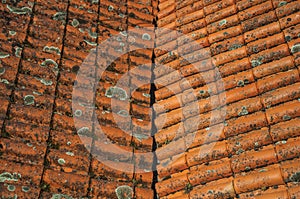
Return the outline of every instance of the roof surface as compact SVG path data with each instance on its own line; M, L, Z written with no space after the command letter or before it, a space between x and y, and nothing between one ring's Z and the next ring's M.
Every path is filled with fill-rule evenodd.
M32 1L4 0L0 3L0 117L0 197L5 198L86 198L116 199L125 198L152 199L156 197L169 199L202 198L234 198L293 199L300 198L300 61L300 5L299 1L229 0L224 1L208 0L157 0L36 0ZM106 46L102 44L114 35L118 36ZM108 65L105 71L99 76L104 65ZM99 57L105 57L105 64ZM118 149L110 148L116 144ZM75 106L78 99L81 103Z
M156 34L155 63L165 65L154 69L156 88L154 109L156 113L155 124L158 130L154 137L157 144L156 152L158 159L158 182L155 186L160 198L177 199L189 198L193 199L216 198L265 198L300 198L299 173L300 169L299 148L300 123L299 116L300 99L299 66L300 1L231 0L219 1L214 0L190 1L163 0L158 4L159 9L157 23L158 27L166 27L176 31L162 31Z

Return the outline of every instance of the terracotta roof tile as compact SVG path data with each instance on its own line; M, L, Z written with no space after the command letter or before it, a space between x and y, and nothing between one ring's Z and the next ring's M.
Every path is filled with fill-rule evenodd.
M72 173L76 174L87 175L89 167L85 164L83 163L88 161L88 157L84 156L81 156L80 153L69 151L64 152L60 150L55 149L51 149L47 155L47 160L50 168L57 171L63 171L67 173ZM63 165L61 161L61 160L63 159L65 163Z
M184 188L188 183L187 173L185 172L181 173L178 173L170 178L162 182L158 182L156 185L156 190L158 191L159 195L160 196L164 196L171 193L175 192Z
M269 166L262 169L258 169L253 171L251 171L246 174L241 174L239 175L234 178L234 188L235 190L238 194L250 191L255 190L262 187L267 187L277 185L282 185L284 184L284 180L281 174L280 167L277 163L273 165Z
M42 175L42 165L32 165L25 163L20 163L9 161L10 160L1 159L1 163L0 170L1 174L5 173L9 176L6 182L14 182L14 184L20 184L26 186L39 186ZM12 178L9 177L13 176L12 177Z
M227 121L226 120L224 131L226 137L237 135L241 133L244 133L253 130L257 130L263 127L267 126L267 120L265 116L264 112L255 112L255 113L243 116L237 118L233 118Z
M34 186L26 186L10 184L10 183L8 184L1 184L0 186L2 198L3 197L11 198L16 197L25 198L29 196L32 197L38 198L39 196L40 189L38 187Z
M277 141L284 140L289 139L287 138L297 137L299 132L299 124L298 122L299 118L297 118L284 122L279 123L272 126L271 126L270 130L270 134L272 137L273 141Z
M286 41L291 41L289 40L295 39L297 38L299 33L299 28L297 27L300 27L300 26L298 23L297 25L287 28L283 30L285 37Z
M297 100L292 100L294 101L287 102L271 108L266 110L266 114L269 124L272 124L277 123L282 121L286 121L299 116L299 111L297 107L299 105L299 101Z
M236 6L234 5L230 6L229 6L223 9L216 12L213 12L213 13L206 16L205 19L207 23L211 23L219 20L225 18L234 14L236 14L237 10Z
M277 159L275 150L273 146L272 145L268 145L268 146L262 148L258 150L246 151L245 153L237 154L239 155L234 155L231 159L231 165L233 172L238 173L238 172L245 171L272 164L277 163Z
M88 176L73 174L62 172L60 171L46 170L44 174L43 179L44 183L49 185L48 190L49 188L49 191L54 193L58 193L62 192L63 193L72 195L76 197L77 196L78 197L86 195L87 190L88 186Z
M212 198L217 197L215 196L222 198L231 198L235 196L235 192L233 184L233 180L232 177L230 178L225 178L208 183L205 185L201 185L194 187L192 191L190 193L190 197L191 199L195 199L200 197L209 198L209 199Z
M269 188L266 190L261 190L263 189L253 191L251 192L240 194L239 197L245 199L253 198L253 197L261 199L265 198L269 199L274 198L286 198L290 197L288 195L287 188L283 185L276 186L278 185Z
M299 74L297 69L293 69L285 72L280 72L263 78L258 80L257 82L257 86L259 93L263 93L271 90L274 89L289 85L295 83L299 81Z
M232 175L232 171L230 166L230 162L229 158L224 158L222 159L213 161L208 164L202 164L191 167L190 168L190 172L188 176L189 181L193 186L206 183L212 181L228 177Z
M211 44L226 39L239 35L242 33L242 29L240 25L236 25L238 26L233 26L226 29L220 30L222 31L216 32L214 33L209 35L208 39Z
M135 190L135 197L138 199L152 199L154 196L154 191L152 189L142 188L137 187Z
M29 164L41 165L43 164L46 147L44 143L43 145L37 143L29 142L24 142L11 139L1 138L1 144L2 146L1 151L2 153L1 158L12 161L23 162Z
M186 161L186 158L184 152L183 154L175 155L169 158L162 160L161 159L158 165L157 164L158 177L163 180L166 177L172 174L179 172L188 168Z
M227 1L216 2L212 4L208 5L207 5L203 8L206 16L207 15L208 15L214 12L220 11L219 10L227 7L234 4L234 1L230 0L225 0Z
M278 158L280 161L294 158L299 156L298 155L299 149L298 150L299 137L295 138L291 138L286 141L285 140L277 142L276 149Z
M268 128L263 128L258 130L254 130L247 133L241 134L231 137L230 136L227 140L227 149L231 155L238 155L243 152L246 151L254 149L258 149L260 147L267 145L272 144L272 139L269 133L269 132Z
M295 68L294 67L294 65L293 58L290 56L286 57L285 57L279 60L277 60L264 64L258 66L254 68L253 69L253 73L256 78L261 78L270 75L280 72Z
M44 142L46 141L48 137L48 132L49 130L50 129L45 126L37 126L33 124L27 124L17 121L7 121L6 126L6 133L10 136L16 138L14 139L19 139L30 140L34 142Z
M289 27L293 25L295 25L299 23L300 18L298 13L294 13L294 14L289 15L285 17L279 19L279 22L282 29Z
M114 164L113 161L107 160L103 163L99 162L97 159L93 159L92 162L92 166L91 164L93 174L99 179L106 179L110 181L115 181L113 180L122 181L128 181L126 182L132 181L132 180L134 176L134 164L124 162L120 162L117 164L121 164L123 166L127 167L127 171L125 172L119 171L115 169L113 169L106 165L113 164Z
M226 147L227 142L225 141L219 141L221 142L213 143L209 144L198 147L190 150L187 155L187 162L188 166L192 166L202 163L208 162L226 157L228 155Z
M124 193L130 193L129 198L133 193L133 187L132 183L116 182L111 182L104 180L98 180L92 179L91 184L92 191L91 192L91 198L98 198L104 196L104 198L110 198L117 199L116 192L115 192L118 187L120 187L125 186L125 190L129 190ZM129 195L122 195L126 197Z
M298 93L298 89L299 83L297 83L284 87L278 89L265 93L261 96L264 107L268 108L277 104L288 101L293 100L297 98L299 98Z
M292 183L287 185L289 185L289 188L288 193L289 193L291 198L296 198L300 196L300 194L299 183Z

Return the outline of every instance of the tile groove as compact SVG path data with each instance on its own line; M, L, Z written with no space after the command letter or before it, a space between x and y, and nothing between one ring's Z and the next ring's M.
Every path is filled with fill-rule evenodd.
M44 158L44 165L41 177L40 186L42 185L44 181L43 180L46 169L45 163L47 162L47 156L49 152L50 148L49 145L51 141L51 131L53 130L53 126L55 111L55 107L56 109L55 103L57 98L58 86L58 82L60 78L60 75L62 62L64 51L65 42L65 38L67 33L67 29L69 14L70 0L68 0L68 3L66 11L66 17L64 31L62 42L62 48L60 57L59 62L58 73L56 79L56 83L54 97L51 115L49 132L48 134L48 138L46 142L47 144L46 152ZM38 199L39 198L41 198L41 196L43 192L43 191L41 188Z
M30 20L27 26L26 35L26 36L22 44L22 50L20 58L18 65L18 68L15 80L14 79L14 83L11 94L9 97L9 103L7 107L7 110L5 118L3 122L3 126L2 126L0 138L1 136L2 138L3 134L6 134L6 123L9 118L11 107L11 106L14 101L14 97L16 88L18 83L19 75L21 72L22 60L24 56L24 51L25 47L24 43L27 41L29 34L30 30L29 25L33 23L34 14L33 12L36 4L36 0L34 0L34 5L33 3L32 11L30 15Z

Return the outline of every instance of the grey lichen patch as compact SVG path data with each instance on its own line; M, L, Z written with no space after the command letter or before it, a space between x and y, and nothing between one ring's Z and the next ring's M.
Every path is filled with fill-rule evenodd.
M82 33L84 33L86 31L82 28L78 28L78 30Z
M0 67L0 75L4 74L6 70L4 67Z
M93 46L97 46L97 43L95 42L93 42L86 40L83 41L85 42L89 45Z
M32 1L33 2L29 1L26 3L31 7L35 6L34 5L34 2Z
M17 182L21 177L21 174L17 173L12 173L12 174L8 172L3 172L5 173L1 173L0 176L0 182L11 181Z
M287 121L285 120L290 120L292 118L288 115L284 115L283 118L283 120Z
M79 22L77 19L73 19L71 23L71 25L74 27L76 27L81 24Z
M200 89L199 94L202 95L206 94L206 91L205 90L201 90Z
M242 106L242 108L241 112L238 113L239 116L243 116L248 114L248 111L246 106Z
M52 199L73 199L73 197L65 194L53 194L51 198Z
M136 39L132 36L128 36L128 42L133 43L135 43Z
M31 105L35 103L34 99L35 101L35 97L32 95L26 95L24 98L24 104L27 105Z
M90 133L90 129L87 127L83 127L81 128L76 132L80 135L89 135Z
M128 117L129 113L128 115L128 112L124 110L120 110L117 114L123 117Z
M149 40L147 41L151 40L151 37L148 33L144 33L142 36L143 41L144 40Z
M75 110L74 115L74 116L78 117L82 116L82 111L78 109L79 110Z
M227 20L225 19L224 19L220 21L219 24L221 26L226 25L227 24Z
M6 58L10 56L10 54L4 52L0 52L0 59L2 59Z
M66 163L64 159L63 158L59 158L58 160L58 164L63 165Z
M108 11L113 11L114 9L115 8L111 5L108 6Z
M8 191L12 192L16 190L16 187L13 185L8 185L7 188Z
M244 150L240 148L240 149L237 150L236 153L238 155L244 152Z
M117 189L115 189L116 195L118 199L131 199L133 195L133 189L130 187L126 185L121 186L117 187Z
M88 29L88 33L90 37L96 39L98 35L97 33L92 31L93 30Z
M288 3L285 1L281 1L278 5L278 7L280 7L286 5Z
M267 172L269 170L265 169L261 169L257 172Z
M45 85L48 86L52 85L54 83L50 80L40 79L40 82Z
M0 82L5 84L9 84L9 81L6 79L1 79L0 77Z
M118 41L122 41L122 37L121 36L117 36L116 39Z
M26 186L22 186L22 191L26 193L26 192L30 191L30 187Z
M34 146L30 143L25 144L30 147L32 147Z
M300 43L293 45L291 49L291 52L294 53L300 52Z
M288 142L285 140L281 140L283 141L278 141L274 144L276 145L285 144Z
M21 57L22 52L23 48L16 46L15 49L15 56L19 58Z
M7 5L8 10L13 13L16 14L24 14L31 13L32 11L32 9L28 7L16 8L18 7L13 7L9 5Z
M262 64L263 63L258 60L251 60L251 63L252 67L256 67Z
M92 0L92 2L90 3L94 4L98 4L99 2L99 0Z
M246 84L245 83L243 80L239 80L237 83L237 86L242 87Z
M288 35L286 37L285 35L285 39L287 42L291 41L292 37Z
M262 64L263 62L262 63L263 57L260 57L256 60L251 60L251 63L252 67L256 67Z
M127 31L121 31L120 34L125 37L127 37L128 36Z
M74 154L73 152L72 152L66 152L66 155L72 156L73 158Z
M9 31L9 35L13 36L16 35L16 31Z
M53 53L57 53L55 54L60 55L61 54L60 49L54 46L45 46L43 49L44 52Z
M140 134L134 134L132 135L140 141L150 138L146 135Z
M229 48L230 51L233 50L243 47L242 46L241 44L234 44L230 47Z
M60 20L65 21L66 19L67 13L65 12L56 12L58 13L54 14L52 18L54 19L52 20L58 20L56 21Z
M191 192L191 191L193 188L192 184L188 183L185 187L185 193L187 193Z
M45 61L43 61L40 65L43 67L45 67L49 65L55 65L53 66L58 67L58 65L54 60L50 59L45 59Z
M145 93L141 94L145 97L150 98L152 96L149 94Z
M291 181L294 182L300 182L300 172L297 172L293 174L290 178Z
M33 94L40 96L42 96L42 93L41 93L37 91L33 91Z
M126 16L122 13L119 13L119 17L124 18Z
M110 87L110 88L106 90L105 96L111 98L116 98L120 100L124 100L128 97L126 91L124 89L114 86L116 87Z

